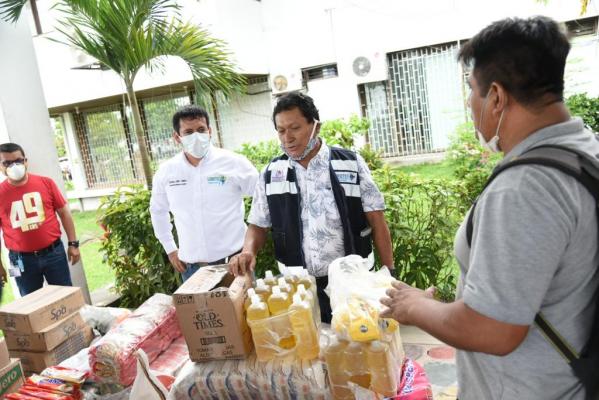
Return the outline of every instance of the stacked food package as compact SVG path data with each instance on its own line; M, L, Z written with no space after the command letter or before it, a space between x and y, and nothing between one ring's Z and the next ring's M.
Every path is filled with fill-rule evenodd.
M334 261L329 267L329 285L327 289L330 296L333 313L332 328L333 334L327 342L324 352L332 393L335 399L355 399L353 385L386 397L391 397L396 395L400 381L402 364L404 357L398 325L394 320L379 318L381 307L379 300L391 286L393 279L388 270L384 268L376 272L370 271L368 261L356 255L352 255Z
M303 360L311 360L317 358L319 354L319 340L318 329L320 318L315 279L308 275L306 269L296 275L290 274L276 278L271 271L267 271L265 279L258 279L253 288L249 289L244 306L248 323L251 329L256 354L259 361L268 361L278 357L294 355Z
M74 287L48 285L34 292L0 308L0 326L3 330L6 341L11 357L19 358L25 372L38 373L47 367L55 365L68 358L89 345L93 337L91 328L85 323L79 311L84 304L83 295L80 288Z
M115 326L102 338L91 346L89 350L89 362L92 374L96 380L108 383L117 383L127 386L133 382L136 374L136 365L135 352L139 349L144 350L151 363L177 339L181 334L171 296L160 294L155 294L143 304L121 323Z
M54 400L79 400L84 397L80 389L87 375L79 371L57 367L50 367L41 372L41 374L35 374L28 377L18 391L18 392L6 395L4 399L11 400L33 400L37 399Z
M169 400L213 400L217 399L264 400L291 399L310 399L317 400L330 398L330 393L326 381L322 363L318 360L304 361L294 356L280 357L265 363L258 361L257 356L253 354L244 360L236 360L214 361L207 363L198 363L188 362L180 372L169 394Z

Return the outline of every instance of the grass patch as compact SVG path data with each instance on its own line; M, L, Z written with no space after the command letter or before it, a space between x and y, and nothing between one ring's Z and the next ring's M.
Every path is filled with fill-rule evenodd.
M395 167L399 170L406 173L413 173L420 176L424 178L435 179L454 179L453 175L454 169L449 163L450 162L444 160L444 161L437 163L428 163L413 165L405 166L401 166Z
M100 251L101 241L103 231L97 224L95 211L80 212L74 211L73 215L77 236L80 241L80 250L88 285L90 292L106 286L114 281L114 272L103 261L103 256ZM13 292L9 282L4 286L1 304L8 304L14 300Z

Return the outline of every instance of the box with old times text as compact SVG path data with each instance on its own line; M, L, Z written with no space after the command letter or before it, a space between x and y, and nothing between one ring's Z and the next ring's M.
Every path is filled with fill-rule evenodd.
M66 318L81 308L84 304L84 299L80 288L75 287L48 285L21 298L17 299L10 303L0 308L0 328L6 331L16 331L22 333L29 333L38 332L49 326Z
M176 309L178 321L188 346L191 360L198 362L209 360L242 358L248 355L252 347L251 335L245 319L243 304L246 290L251 286L251 277L248 273L244 276L235 277L229 273L226 265L221 265L202 268L186 281L173 295L173 301Z

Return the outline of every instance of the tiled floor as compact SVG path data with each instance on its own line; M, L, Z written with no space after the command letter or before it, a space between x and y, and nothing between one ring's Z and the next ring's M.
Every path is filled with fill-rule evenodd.
M455 362L455 350L419 329L411 326L401 326L401 335L406 355L416 361L425 368L428 377L431 383L435 400L455 400L457 395L457 382Z

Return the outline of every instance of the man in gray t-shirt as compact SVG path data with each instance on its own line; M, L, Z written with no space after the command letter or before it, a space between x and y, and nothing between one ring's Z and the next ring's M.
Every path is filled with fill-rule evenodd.
M536 165L521 165L504 170L483 192L474 211L472 246L467 245L465 221L456 234L455 251L461 272L456 302L444 304L432 299L431 292L412 288L400 282L382 301L389 309L382 315L393 317L403 324L416 325L459 350L457 356L459 399L584 399L584 389L567 363L545 338L534 324L534 318L539 311L577 352L589 339L599 281L599 258L596 205L590 193L575 179L555 169ZM469 102L480 143L490 151L504 151L506 163L535 146L556 144L586 153L599 164L599 142L593 133L584 129L581 119L571 118L562 100L564 67L569 48L568 40L554 21L543 17L527 19L508 19L497 22L484 29L461 49L460 60L474 64L469 80L472 90Z

